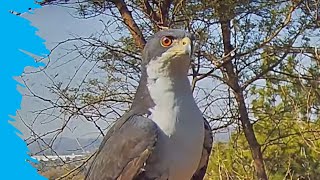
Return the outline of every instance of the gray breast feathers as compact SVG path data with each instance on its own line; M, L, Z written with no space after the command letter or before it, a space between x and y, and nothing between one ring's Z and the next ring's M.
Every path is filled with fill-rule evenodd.
M158 129L156 124L151 120L143 116L135 115L131 112L129 112L119 119L108 132L100 146L91 164L86 176L86 180L118 180L147 179L144 175L144 167L154 148L157 140ZM193 177L192 180L202 180L205 174L212 145L212 136L211 129L207 121L204 119L205 133L205 138L201 161L198 168Z

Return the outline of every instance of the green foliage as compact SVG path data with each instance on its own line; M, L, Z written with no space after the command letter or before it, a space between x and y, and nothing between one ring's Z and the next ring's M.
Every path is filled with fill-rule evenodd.
M320 102L319 95L320 83L315 83L314 79L319 76L319 65L311 63L305 67L304 71L297 70L299 62L293 57L289 57L277 70L282 73L270 72L266 75L265 81L250 87L250 94L255 97L252 101L251 111L252 121L254 121L254 128L257 139L260 144L263 153L266 170L270 179L318 179L320 176L320 128L319 124L320 116L319 112ZM209 179L254 179L255 172L251 155L248 144L241 129L233 132L230 142L226 143L215 143L207 177ZM274 59L262 53L262 58L264 58L264 66L268 67L268 61ZM310 77L308 78L298 78L296 77Z

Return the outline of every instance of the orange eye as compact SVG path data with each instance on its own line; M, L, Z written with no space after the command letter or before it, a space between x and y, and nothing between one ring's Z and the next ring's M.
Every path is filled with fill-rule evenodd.
M167 47L171 45L173 41L173 38L168 36L165 36L161 38L161 44L163 47Z

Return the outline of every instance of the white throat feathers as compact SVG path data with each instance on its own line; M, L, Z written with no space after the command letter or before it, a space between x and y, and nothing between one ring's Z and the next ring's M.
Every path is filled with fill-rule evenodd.
M174 57L175 54L165 52L161 57L159 57L155 60L151 60L147 66L148 82L147 86L151 97L155 104L153 108L148 110L151 112L151 118L163 131L166 135L171 136L176 130L177 125L177 121L182 118L177 117L181 110L181 106L183 105L187 106L195 104L192 94L190 83L187 77L188 69L190 62L190 57L187 55L180 56L178 57Z

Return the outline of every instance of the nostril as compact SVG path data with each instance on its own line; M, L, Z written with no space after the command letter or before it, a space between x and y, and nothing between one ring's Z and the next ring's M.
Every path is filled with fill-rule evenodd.
M185 41L181 44L186 45L187 43Z

